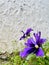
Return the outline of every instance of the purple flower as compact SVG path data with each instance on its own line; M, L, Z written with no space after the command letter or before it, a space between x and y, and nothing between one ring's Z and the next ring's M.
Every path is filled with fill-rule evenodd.
M21 40L27 37L28 36L30 36L30 32L34 30L30 28L29 28L25 31L27 32L22 31L20 32L23 32L23 36L21 36L20 40Z
M28 54L33 53L37 55L35 56L44 56L44 53L41 47L42 45L46 40L46 39L41 38L41 32L37 32L39 33L34 33L35 41L34 38L31 37L26 40L28 41L24 44L28 47L24 48L24 50L20 52L20 55L22 58L27 56Z

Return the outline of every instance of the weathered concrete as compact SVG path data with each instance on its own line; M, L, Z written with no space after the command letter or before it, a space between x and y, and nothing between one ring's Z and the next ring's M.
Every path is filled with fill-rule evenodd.
M14 48L15 49L18 48L19 49L21 47L19 42L18 44L19 40L19 39L22 34L20 31L23 30L25 30L29 27L33 28L35 31L39 31L39 29L42 33L42 37L43 36L49 39L49 0L0 0L0 51L5 52L5 51L12 52ZM15 42L13 41L16 40Z

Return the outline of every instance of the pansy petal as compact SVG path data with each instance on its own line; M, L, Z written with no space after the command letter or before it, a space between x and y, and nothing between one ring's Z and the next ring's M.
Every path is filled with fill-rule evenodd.
M31 43L25 43L26 46L34 48L35 45Z
M29 39L28 37L27 43L30 44L34 44L35 46L36 43L32 37L30 37Z
M46 42L46 39L40 39L39 42L39 44L44 44L42 43Z
M20 37L20 41L21 40L25 38L26 38L25 35L24 33L24 35Z
M41 36L41 32L39 30L38 35L40 39Z
M36 40L36 44L37 42L39 38L38 39L38 34L33 33L34 36Z
M37 33L33 33L34 36L36 40L36 43L39 41L41 36L41 32L40 31Z
M37 52L36 51L36 56L44 56L44 52L43 52L42 48L39 48Z
M31 30L32 31L34 30L30 28L28 28L26 32L26 35L30 34Z
M32 48L30 47L26 48L25 47L24 51L20 52L20 55L22 58L27 56L28 54L32 53Z

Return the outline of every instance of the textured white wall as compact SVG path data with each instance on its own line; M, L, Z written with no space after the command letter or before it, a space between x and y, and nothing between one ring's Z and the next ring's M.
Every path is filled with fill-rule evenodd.
M43 36L49 39L49 0L0 0L0 50L3 52L8 51L9 52L13 51L14 48L18 48L19 47L20 49L20 44L18 43L14 43L13 45L12 41L16 40L16 42L19 42L19 37L23 34L19 31L24 30L25 30L29 27L33 28L35 31L39 31L40 30L41 31Z

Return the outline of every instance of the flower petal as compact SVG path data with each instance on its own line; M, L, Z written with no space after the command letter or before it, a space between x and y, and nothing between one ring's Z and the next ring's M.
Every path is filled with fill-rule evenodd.
M26 32L26 35L29 35L32 30L33 32L33 29L29 28L28 28Z
M32 37L30 37L29 39L28 37L27 43L30 44L34 44L35 46L36 43Z
M43 52L42 48L39 48L37 52L36 51L36 56L44 56L44 52Z
M27 47L29 48L25 48L24 51L20 52L20 55L22 58L27 56L29 54L33 52L31 51L33 51L31 47Z
M44 44L42 43L46 42L46 39L40 39L39 42L39 44Z
M41 32L39 31L40 32L36 33L33 34L36 40L36 43L38 43L38 41L39 41L41 36Z
M20 37L20 40L24 39L25 38L26 38L25 34L22 34L24 35Z
M34 48L35 45L31 43L25 43L26 46Z

